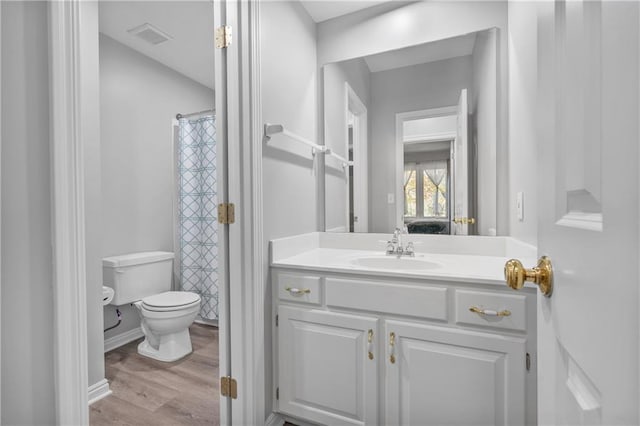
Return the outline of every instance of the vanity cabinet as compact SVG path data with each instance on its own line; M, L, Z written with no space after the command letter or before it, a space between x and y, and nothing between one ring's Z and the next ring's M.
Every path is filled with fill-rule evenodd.
M385 363L386 409L386 425L524 425L525 339L470 331L396 321L386 321L385 326L385 335L389 340L388 356Z
M323 424L378 425L378 373L373 344L367 341L377 334L379 319L365 315L359 316L281 306L278 311L278 335L279 407L284 412L308 420Z
M505 288L467 283L427 281L295 271L273 268L275 334L274 351L275 410L303 424L307 422L329 425L518 425L535 423L535 418L527 418L527 397L535 400L535 383L529 384L527 352L535 353L535 292L514 293ZM486 314L472 312L470 308L484 309Z

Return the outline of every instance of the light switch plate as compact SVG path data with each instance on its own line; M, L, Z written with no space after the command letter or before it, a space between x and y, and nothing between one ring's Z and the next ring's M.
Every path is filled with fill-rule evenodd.
M389 204L393 204L395 199L395 197L393 193L388 193L387 197L388 203Z
M519 221L523 221L524 219L524 193L519 191L516 195L516 200L517 216Z

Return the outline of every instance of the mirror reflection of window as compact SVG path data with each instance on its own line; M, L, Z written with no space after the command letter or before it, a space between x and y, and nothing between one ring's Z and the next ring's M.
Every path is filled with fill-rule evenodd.
M404 188L404 207L405 205L404 214L405 217L415 217L417 210L417 194L416 189L417 185L416 176L416 169L410 165L405 165L405 170L404 177L405 181Z
M405 208L404 212L405 219L445 219L449 217L449 194L448 190L449 168L449 161L436 160L419 163L411 163L405 164L405 179L404 192Z

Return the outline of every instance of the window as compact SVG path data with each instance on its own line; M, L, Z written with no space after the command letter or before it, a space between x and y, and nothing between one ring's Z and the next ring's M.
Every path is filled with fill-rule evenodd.
M404 216L408 218L448 218L449 195L448 190L448 161L430 161L422 163L413 163L405 164L404 181Z

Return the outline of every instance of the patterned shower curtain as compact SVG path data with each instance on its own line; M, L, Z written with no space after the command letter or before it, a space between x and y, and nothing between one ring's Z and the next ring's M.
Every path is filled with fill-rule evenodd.
M178 233L180 245L180 286L183 291L190 291L199 294L202 298L200 313L201 318L214 320L218 319L218 256L217 209L216 134L215 117L209 116L196 119L180 118L178 132L179 214Z

